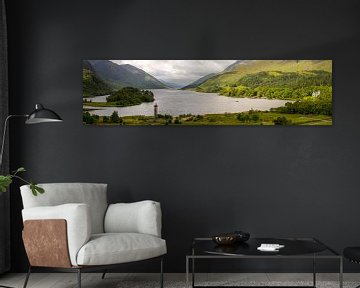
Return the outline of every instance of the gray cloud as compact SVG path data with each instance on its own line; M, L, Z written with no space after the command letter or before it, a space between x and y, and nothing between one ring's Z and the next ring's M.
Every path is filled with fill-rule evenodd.
M208 74L220 72L228 66L237 60L110 60L113 62L120 64L129 64L137 67L152 75L160 80L177 84L181 85L185 85L190 83Z

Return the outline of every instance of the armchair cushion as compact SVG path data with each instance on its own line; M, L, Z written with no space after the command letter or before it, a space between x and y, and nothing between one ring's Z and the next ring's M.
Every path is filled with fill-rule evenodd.
M32 195L29 185L20 186L24 209L35 207L48 206L53 206L71 203L83 203L89 206L93 233L104 233L104 218L107 207L107 184L87 183L47 183L38 185L45 189L45 193L36 197Z
M67 235L69 252L70 256L71 264L75 266L77 265L76 256L80 248L90 239L91 231L91 219L88 205L84 204L66 204L62 205L54 206L46 207L48 206L28 208L22 210L23 219L24 221L29 220L52 219L65 219L67 223Z
M90 239L80 250L77 257L77 265L104 265L130 262L148 259L166 254L166 241L158 237L145 234L135 233L106 233L102 234L93 234Z
M161 212L160 203L153 201L147 200L145 201L130 203L110 204L106 213L104 225L105 233L142 233L161 237Z

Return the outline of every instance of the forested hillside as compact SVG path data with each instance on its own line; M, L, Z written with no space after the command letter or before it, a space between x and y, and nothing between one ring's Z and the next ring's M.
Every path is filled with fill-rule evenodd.
M243 98L260 98L275 99L294 100L294 103L290 102L284 107L280 109L283 113L290 113L313 114L332 115L332 60L255 60L253 61L238 61L228 67L223 72L211 78L194 88L197 92L211 92L218 93L225 96Z
M110 94L112 90L110 86L108 85L102 80L95 75L93 71L85 67L83 67L83 97L91 97Z

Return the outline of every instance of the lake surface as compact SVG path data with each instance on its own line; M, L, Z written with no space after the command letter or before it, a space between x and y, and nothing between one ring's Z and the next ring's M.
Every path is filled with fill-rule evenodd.
M216 93L203 93L185 90L165 89L153 89L155 101L151 103L143 103L139 105L126 107L103 107L89 112L101 116L110 116L116 110L120 116L129 116L140 115L149 116L154 115L154 104L158 104L158 114L169 114L173 116L177 116L183 114L191 114L196 115L228 113L232 113L248 111L252 109L257 110L269 110L270 108L274 108L284 106L286 102L291 102L287 100L256 99L242 98L237 98L220 96ZM105 102L108 95L89 98L94 102ZM85 103L83 108L89 108L94 109L94 107L87 107Z

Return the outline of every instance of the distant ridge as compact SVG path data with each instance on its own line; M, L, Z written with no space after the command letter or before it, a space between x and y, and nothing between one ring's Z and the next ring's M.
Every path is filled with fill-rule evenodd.
M86 60L91 66L97 77L98 77L113 88L116 89L129 86L141 89L158 89L167 88L167 86L153 76L138 68L130 64L126 64L120 65L108 60Z
M216 75L218 74L215 73L211 73L209 74L204 76L185 86L180 89L188 89L195 88Z
M252 61L255 61L253 60L238 60L236 61L232 64L230 65L226 68L225 68L223 72L227 72L233 70L233 68L240 66L238 65L243 65L248 64Z
M160 81L168 87L166 88L169 88L178 89L182 87L183 85L172 82L162 80Z

